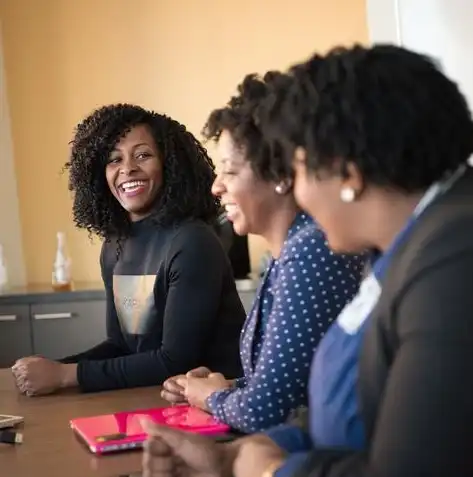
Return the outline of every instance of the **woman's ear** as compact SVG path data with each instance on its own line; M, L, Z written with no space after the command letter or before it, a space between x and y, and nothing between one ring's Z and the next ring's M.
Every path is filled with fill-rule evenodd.
M299 146L295 149L293 157L293 163L305 163L307 158L307 154L306 149L300 146Z
M365 182L361 173L358 167L352 162L347 162L346 167L346 174L342 181L343 188L353 190L354 194L354 199L359 197L362 194L365 187Z
M275 186L275 192L279 195L285 195L289 193L292 190L293 186L293 179L291 178L287 178L282 180Z
M293 177L287 177L276 184L275 188L275 192L280 195L285 195L292 191L294 185L294 181ZM306 160L306 150L301 147L297 147L294 152L293 159L292 158L293 167L301 164L305 164Z

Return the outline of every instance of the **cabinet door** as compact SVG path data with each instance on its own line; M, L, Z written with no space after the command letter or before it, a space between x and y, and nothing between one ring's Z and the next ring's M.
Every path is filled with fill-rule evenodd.
M248 314L251 309L252 306L256 296L256 292L252 290L253 291L240 291L238 292L240 297L240 299L247 314Z
M106 336L106 304L104 300L96 301L70 302L36 304L31 306L31 311L33 342L33 349L35 353L51 359L59 359L85 351L104 340Z
M33 355L32 344L31 329L29 315L29 305L2 305L0 308L0 368L4 368L12 366L17 358Z

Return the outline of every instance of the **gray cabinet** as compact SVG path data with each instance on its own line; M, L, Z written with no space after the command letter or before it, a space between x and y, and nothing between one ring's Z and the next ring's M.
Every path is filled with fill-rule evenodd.
M256 294L257 293L253 290L250 291L240 291L238 292L242 303L247 314L248 314L252 307Z
M36 354L55 359L85 351L105 339L106 315L105 293L100 284L76 283L73 291L55 292L48 286L35 285L10 289L0 294L0 368L10 367L17 359Z
M57 303L32 304L31 309L33 348L35 353L51 359L58 359L85 351L104 340L106 336L106 304L104 300L95 301L68 301Z
M27 356L33 354L31 335L31 326L28 305L0 305L0 368L12 366L17 359L23 356Z
M251 277L251 278L240 280L236 280L236 286L240 299L247 314L249 313L253 305L256 295L259 282L260 279L257 277Z

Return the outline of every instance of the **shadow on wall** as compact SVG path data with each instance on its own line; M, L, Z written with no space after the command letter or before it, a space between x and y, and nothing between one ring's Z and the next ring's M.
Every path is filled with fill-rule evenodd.
M0 40L0 162L2 172L0 176L0 215L2 223L0 230L0 240L2 256L0 256L3 265L7 266L7 283L12 286L23 285L26 279L21 238L22 238L19 212L17 183L14 164L9 111L6 90L2 45Z

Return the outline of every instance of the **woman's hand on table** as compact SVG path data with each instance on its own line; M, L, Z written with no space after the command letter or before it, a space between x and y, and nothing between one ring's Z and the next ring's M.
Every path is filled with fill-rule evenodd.
M32 356L19 359L12 368L12 372L15 380L16 385L21 392L29 396L43 395L50 394L61 388L71 387L77 385L77 364L64 364L38 356Z
M209 411L206 402L207 398L211 396L214 392L231 388L233 385L233 381L229 381L220 373L211 373L206 377L199 377L188 375L185 377L181 377L176 380L177 385L184 389L184 396L188 403L193 406L198 407L206 411Z
M189 371L185 376L184 374L175 376L168 379L163 383L163 389L161 392L161 397L169 402L173 404L178 404L187 402L185 395L185 386L181 385L186 382L186 377L194 377L205 378L209 376L211 372L208 368L204 367L200 367Z
M209 438L196 434L176 430L156 424L145 419L142 424L149 437L144 445L143 460L143 477L173 477L177 475L189 477L231 477L231 472L233 460L227 446L218 443Z

